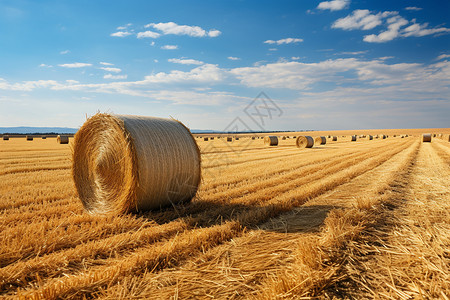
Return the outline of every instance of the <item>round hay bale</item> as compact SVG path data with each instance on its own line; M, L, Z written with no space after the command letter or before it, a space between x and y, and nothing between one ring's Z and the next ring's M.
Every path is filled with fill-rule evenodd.
M235 140L239 140L239 137L235 137Z
M33 136L29 135L27 135L26 138L27 141L33 141Z
M209 138L212 140L214 140L214 137Z
M448 141L450 142L450 134L448 137Z
M273 146L277 146L278 144L278 137L276 136L266 136L264 139L264 144L266 145Z
M432 138L432 135L430 134L423 134L423 142L431 142Z
M331 138L333 136L329 135L328 134L328 138Z
M373 140L373 136L372 135L368 135L368 139L371 140Z
M210 139L208 137L204 137L203 139L204 141L208 141Z
M79 197L87 211L93 213L122 213L152 210L182 202L190 201L195 195L201 181L200 151L190 131L181 123L175 120L140 116L112 115L98 113L87 120L74 136L72 174Z
M356 135L352 135L351 140L352 141L357 141L357 136Z
M254 136L250 139L255 140L255 137Z
M44 139L48 138L45 136L40 137L43 139Z
M326 143L326 137L324 136L320 136L315 138L314 144L319 145L325 145Z
M337 136L333 136L332 139L332 141L337 141Z
M310 136L298 136L296 140L296 146L299 148L309 148L313 147L314 143L314 139Z
M286 137L284 136L283 135L282 140L286 140Z
M57 143L60 144L68 144L69 142L69 137L66 135L58 135L57 138Z
M7 135L3 135L3 140L9 140L9 136Z
M227 137L227 142L232 142L232 137Z
M433 137L436 137L436 134L433 134Z
M382 135L382 139L386 139L388 137L386 135Z

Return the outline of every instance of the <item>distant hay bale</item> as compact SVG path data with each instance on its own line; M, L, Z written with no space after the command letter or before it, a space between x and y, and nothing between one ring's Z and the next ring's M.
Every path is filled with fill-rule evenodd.
M368 139L371 140L373 140L373 136L372 135L368 135Z
M313 147L314 143L314 139L310 136L298 136L296 140L296 146L299 148L309 148Z
M266 145L273 146L277 146L278 144L278 137L276 136L266 136L264 139L264 144Z
M286 140L286 139L285 135L283 138L282 136L282 140Z
M423 134L423 142L431 142L432 138L432 135L430 134Z
M388 137L386 135L382 135L382 139L386 139Z
M356 135L352 135L351 137L351 141L357 141L357 136Z
M190 201L195 195L199 186L201 178L200 159L200 151L190 131L181 123L175 120L140 116L112 115L98 113L87 120L74 136L72 174L78 194L86 210L92 213L121 213L152 210L182 202Z
M48 138L45 136L40 137L43 139L44 139Z
M333 136L329 135L328 134L328 138L331 138Z
M314 144L319 145L325 145L326 143L326 137L324 136L320 136L315 138Z
M436 137L436 134L433 134L433 137Z
M69 136L65 135L58 135L57 138L57 143L60 144L68 144L69 142Z
M232 142L232 137L227 137L227 142Z
M254 136L250 139L255 140L255 137Z
M332 139L332 141L337 141L337 136L333 136Z
M204 137L203 139L204 141L208 141L210 139L208 137Z
M294 136L292 137L295 139L298 137Z
M447 140L450 142L450 135L449 135Z
M214 140L214 137L209 138L212 140Z
M29 135L27 135L26 138L27 141L33 141L33 136Z
M3 140L9 140L9 135L3 135Z

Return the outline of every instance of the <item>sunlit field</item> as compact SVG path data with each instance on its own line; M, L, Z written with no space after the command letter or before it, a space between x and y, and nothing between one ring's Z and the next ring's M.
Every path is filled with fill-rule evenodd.
M202 183L196 196L191 202L145 213L117 215L92 215L85 212L75 189L71 172L71 149L73 138L68 145L57 144L56 138L36 138L32 141L16 137L0 142L0 296L40 299L79 298L126 299L271 299L312 298L447 299L450 294L450 129L401 129L294 133L278 133L279 146L266 146L261 138L267 134L233 136L231 143L217 135L194 135L202 153ZM294 136L299 135L326 136L327 143L307 149L296 148ZM437 133L430 143L422 143L422 133ZM389 135L386 139L375 137L381 134ZM357 140L352 142L351 135L358 135ZM337 141L327 137L337 136Z

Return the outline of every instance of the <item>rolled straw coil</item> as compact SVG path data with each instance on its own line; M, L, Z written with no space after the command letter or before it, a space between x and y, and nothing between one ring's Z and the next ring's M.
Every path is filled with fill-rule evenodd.
M423 142L431 142L432 138L432 135L430 134L423 134Z
M208 141L210 139L208 137L204 137L204 141Z
M373 140L373 136L372 135L368 135L368 139L371 140Z
M278 144L278 137L276 136L266 136L264 139L264 144L266 145L273 146L277 146Z
M87 120L74 137L72 174L78 194L86 210L92 213L120 213L151 210L191 200L195 195L201 180L200 153L197 145L189 130L181 123L175 120L140 116L116 115L103 114L99 113Z
M27 135L26 138L27 141L33 141L33 136Z
M66 135L58 135L57 138L57 143L62 144L68 144L69 142L69 137Z
M326 143L326 137L324 136L318 136L320 137L316 137L314 143L317 145L325 145Z
M337 141L337 136L333 136L332 139L332 141Z
M9 140L9 136L7 135L3 135L3 140Z
M232 138L231 137L227 137L227 142L232 142Z
M314 143L314 139L310 136L298 136L296 140L296 144L298 148L309 148L313 147Z
M356 141L357 140L357 136L356 135L352 135L351 137L351 141Z

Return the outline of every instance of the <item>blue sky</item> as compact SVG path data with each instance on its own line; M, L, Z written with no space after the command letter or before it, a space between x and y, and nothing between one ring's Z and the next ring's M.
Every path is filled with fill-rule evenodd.
M191 128L223 130L238 117L249 129L286 130L316 129L320 130L349 129L449 127L450 95L450 1L359 1L353 0L311 1L82 1L44 0L40 1L0 0L0 126L55 126L80 127L88 116L98 111L177 118ZM264 111L254 99L263 91L280 112L267 118L263 125L247 114L249 108Z

